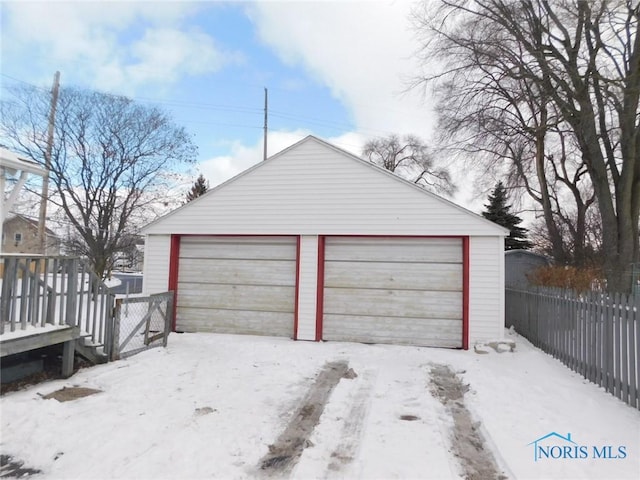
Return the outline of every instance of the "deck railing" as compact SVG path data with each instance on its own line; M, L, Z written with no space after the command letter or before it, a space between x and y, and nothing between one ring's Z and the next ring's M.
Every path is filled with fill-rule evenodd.
M28 256L22 255L0 255L0 335L18 330L53 325L66 325L79 327L84 340L98 346L104 346L106 354L110 350L110 336L108 331L113 321L115 296L109 292L108 288L83 259L75 257Z

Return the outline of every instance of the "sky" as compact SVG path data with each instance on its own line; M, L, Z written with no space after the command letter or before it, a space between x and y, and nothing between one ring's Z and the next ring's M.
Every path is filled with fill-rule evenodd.
M640 412L580 376L511 331L505 337L516 345L514 350L479 345L468 351L388 345L371 345L343 342L297 342L282 338L198 333L170 334L167 348L156 348L119 361L83 369L68 379L47 382L0 396L0 453L43 473L33 478L60 479L152 479L271 478L259 470L272 445L281 445L285 431L297 432L306 442L289 478L408 479L457 479L482 477L459 458L453 453L460 450L463 458L495 458L501 472L509 479L637 479L640 466ZM347 363L355 375L340 379L324 404L310 402L323 397L313 387L329 362ZM466 388L450 389L454 400L444 405L434 392L435 369L442 371L445 365ZM64 402L47 397L65 387L92 389L95 394ZM289 429L316 412L322 413L312 431ZM554 456L536 458L534 441L552 434L537 445ZM569 453L560 455L570 435ZM480 452L468 444L481 441ZM599 459L594 451L612 453ZM439 382L446 395L449 382ZM460 414L467 409L472 420Z
M410 82L421 71L415 55L418 45L409 17L415 4L406 0L335 1L162 1L0 1L1 25L1 48L0 93L5 94L10 86L23 82L50 89L55 71L61 71L61 85L85 87L132 98L163 107L172 114L177 124L185 127L199 148L198 163L189 173L188 190L198 173L203 173L213 187L261 160L263 151L264 89L268 90L268 155L274 154L311 133L358 155L365 141L380 135L413 133L430 142L435 122L430 97L421 89L407 89ZM463 203L469 199L462 190L454 200Z

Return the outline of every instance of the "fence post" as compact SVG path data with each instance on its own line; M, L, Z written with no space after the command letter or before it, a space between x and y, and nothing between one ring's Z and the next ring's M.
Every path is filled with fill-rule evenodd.
M115 304L115 312L113 325L112 346L112 353L111 360L114 361L119 359L120 355L120 344L119 339L120 335L120 325L121 315L122 299L116 299Z
M4 333L5 322L10 321L10 331L15 331L15 320L13 314L14 308L14 296L16 287L17 275L17 260L14 258L3 258L3 275L2 290L0 300L0 315L3 320L0 326L0 333Z
M173 323L173 309L174 293L172 290L167 296L166 309L164 318L165 318L164 332L163 343L163 347L166 347L168 343L168 337L170 332L171 326Z
M76 326L76 316L78 291L78 277L77 273L78 267L78 259L73 259L69 262L67 262L67 293L65 317L65 322L67 325Z

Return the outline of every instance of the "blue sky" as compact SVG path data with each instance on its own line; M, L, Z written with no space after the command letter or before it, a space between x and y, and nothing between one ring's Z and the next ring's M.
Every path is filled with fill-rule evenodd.
M6 87L21 81L49 88L56 70L61 72L61 84L88 87L160 105L172 113L176 121L192 133L199 148L199 161L192 174L203 173L214 186L261 160L264 88L269 90L269 154L273 154L311 133L357 154L367 139L391 133L414 133L428 140L432 134L433 118L429 98L416 89L404 94L409 80L420 72L415 56L417 45L408 17L413 3L406 1L294 1L228 2L206 1L66 2L2 1L0 5L2 34L0 83L4 94Z

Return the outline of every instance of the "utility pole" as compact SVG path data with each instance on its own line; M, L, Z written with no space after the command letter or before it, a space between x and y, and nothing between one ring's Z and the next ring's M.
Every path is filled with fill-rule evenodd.
M268 127L267 129L268 113L268 91L266 87L264 89L264 137L263 144L264 148L263 155L263 161L267 159L267 135Z
M49 184L49 172L51 164L51 157L53 145L54 135L55 118L59 89L60 72L56 70L52 88L52 93L48 123L48 127L47 142L45 154L45 173L43 177L43 181L39 214L38 235L40 246L40 250L43 255L46 255L47 244L46 239L46 231L45 227Z

